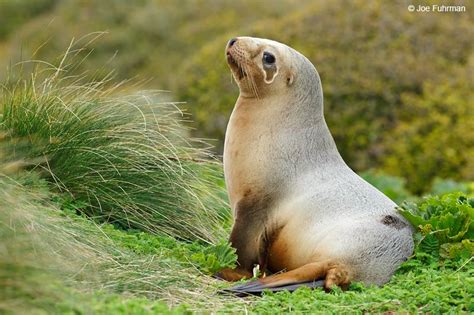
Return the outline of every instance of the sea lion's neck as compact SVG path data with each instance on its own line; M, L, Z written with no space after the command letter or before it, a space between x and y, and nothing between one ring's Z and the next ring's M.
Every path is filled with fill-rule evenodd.
M224 152L224 166L226 174L226 179L231 199L237 199L233 195L241 195L244 187L249 187L263 189L280 189L287 185L291 185L292 179L305 174L310 170L318 172L322 176L327 176L338 169L343 169L347 167L339 153L322 114L322 104L315 103L323 100L306 93L299 96L291 95L284 95L252 99L239 97L233 111L227 128Z
M340 155L324 118L323 109L323 97L319 86L311 86L306 89L295 89L292 93L276 94L259 99L240 96L233 111L232 116L239 119L230 122L230 123L246 121L245 127L246 131L253 130L251 134L263 137L269 136L272 138L265 142L272 156L293 156L296 164L305 161L314 167L316 163L345 164ZM305 159L298 159L300 155L305 155Z
M270 127L275 137L276 151L280 151L280 155L293 157L294 169L302 172L306 172L306 168L317 169L324 171L331 167L345 167L346 165L339 153L334 140L324 118L322 94L318 93L316 89L301 90L301 93L288 96L288 101L282 102L280 98L273 101L275 106L280 106L281 110L272 110L273 116L267 119L274 122Z

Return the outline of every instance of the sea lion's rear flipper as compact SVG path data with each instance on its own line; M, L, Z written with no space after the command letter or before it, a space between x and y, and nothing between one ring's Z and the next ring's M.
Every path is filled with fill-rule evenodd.
M259 282L259 280L256 280L245 283L241 285L236 286L220 291L223 293L230 293L241 297L251 295L260 295L264 290L268 290L272 292L277 292L286 290L292 292L301 287L315 288L319 288L324 286L324 280L320 280L304 282L297 283L285 285L277 287L267 287Z
M234 293L238 295L259 294L266 289L273 291L279 291L286 290L293 291L302 286L314 288L321 287L328 289L334 285L338 285L344 287L350 283L350 273L346 267L328 260L329 261L310 263L293 270L284 273L272 275L268 277L256 280L224 290L226 292Z

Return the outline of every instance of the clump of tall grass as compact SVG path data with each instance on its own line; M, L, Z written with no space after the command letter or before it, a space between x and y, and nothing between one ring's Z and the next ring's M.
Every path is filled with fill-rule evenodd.
M52 311L54 307L50 301L55 300L60 300L64 301L68 298L68 294L57 289L59 279L45 268L55 258L47 259L47 254L36 255L39 249L35 241L38 235L34 232L41 223L43 216L36 217L37 213L31 202L35 196L23 194L17 190L18 187L4 176L0 176L0 308L0 312L11 313L20 313L29 312L40 309L44 311ZM67 269L69 265L65 265L63 270ZM17 209L21 207L21 212ZM30 217L28 221L24 219Z
M93 295L100 293L104 295L121 294L123 300L132 297L144 297L163 300L169 305L175 305L182 302L198 302L210 288L211 279L203 276L188 264L172 259L166 251L160 250L155 254L139 255L120 246L103 231L101 226L90 220L76 216L65 215L55 203L50 202L51 196L43 182L31 173L19 175L14 179L0 174L0 312L13 313L44 311L49 313L74 310L80 313L91 313L94 305L90 305Z
M4 87L1 102L0 130L9 142L8 151L13 161L18 161L17 153L21 151L21 158L31 169L38 170L62 192L66 192L90 205L86 210L88 215L127 227L132 227L151 232L158 232L184 239L199 239L210 242L223 237L228 215L223 189L220 165L209 153L204 142L189 138L184 115L175 104L161 101L161 93L148 91L124 95L118 92L120 85L111 86L110 80L84 82L83 77L67 76L67 66L59 66L49 75L37 71L27 78Z

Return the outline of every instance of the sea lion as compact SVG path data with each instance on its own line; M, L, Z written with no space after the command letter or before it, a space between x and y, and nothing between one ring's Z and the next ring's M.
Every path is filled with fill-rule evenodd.
M225 180L234 219L230 242L237 252L239 266L235 269L224 269L218 274L222 278L233 281L252 276L252 268L258 263L261 269L275 274L235 288L235 292L254 291L266 288L297 287L294 283L311 285L315 279L323 279L326 290L335 285L345 287L352 281L381 285L387 282L398 266L413 253L412 227L396 210L396 204L350 169L339 154L323 116L323 95L320 77L312 63L297 51L276 41L249 37L238 37L229 41L226 47L227 62L240 89L240 93L227 126L224 149L224 166Z

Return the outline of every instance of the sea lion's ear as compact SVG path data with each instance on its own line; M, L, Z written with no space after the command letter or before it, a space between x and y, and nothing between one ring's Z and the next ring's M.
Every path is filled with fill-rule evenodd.
M293 84L294 80L294 75L291 71L289 74L288 72L287 79L287 85L290 86Z
M286 81L288 86L291 86L293 83L295 78L295 74L294 69L295 68L291 67L288 72L287 74Z

